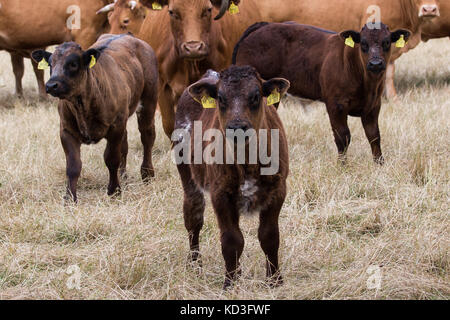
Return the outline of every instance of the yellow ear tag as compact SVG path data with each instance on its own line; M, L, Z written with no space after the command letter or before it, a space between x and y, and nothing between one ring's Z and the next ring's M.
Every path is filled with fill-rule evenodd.
M397 40L396 45L397 48L402 48L406 45L406 41L404 39L404 35L401 35L399 40Z
M155 10L162 10L162 6L161 4L157 2L153 2L152 5L152 9Z
M45 70L49 68L49 64L48 63L45 59L44 57L39 63L38 65L38 69L41 70Z
M272 93L271 94L267 99L267 105L270 106L280 102L281 98L281 96L277 89L274 89Z
M93 68L96 64L96 59L92 54L90 64L89 63L89 68Z
M208 96L203 96L202 100L201 98L201 103L203 107L203 108L207 109L211 109L216 108L216 103L215 99L212 98Z
M231 2L231 4L229 8L229 12L231 15L238 14L239 12L239 7L233 2Z
M354 48L355 44L355 43L352 37L350 35L347 39L346 37L345 44L348 46Z

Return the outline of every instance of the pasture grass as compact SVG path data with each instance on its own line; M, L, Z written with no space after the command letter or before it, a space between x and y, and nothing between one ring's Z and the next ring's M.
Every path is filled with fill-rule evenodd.
M148 186L141 182L139 172L142 150L135 115L129 121L128 181L122 182L122 195L116 198L106 196L108 173L103 161L104 140L96 146L82 146L83 171L79 183L79 205L64 205L65 159L59 139L59 119L55 99L39 102L29 61L24 81L25 99L17 99L13 94L13 78L8 55L0 52L0 299L450 299L450 212L449 208L450 168L450 42L445 39L430 41L402 57L397 64L396 82L399 93L399 101L384 101L380 119L383 152L387 161L383 167L374 164L359 118L350 119L352 137L347 166L340 167L325 108L318 102L302 108L298 100L286 99L279 110L288 135L290 155L290 172L287 197L280 218L281 243L280 258L285 285L272 290L264 283L265 263L257 238L258 218L245 216L240 222L246 242L242 258L243 276L232 290L223 293L224 265L220 249L218 227L208 198L204 227L201 234L202 270L188 263L188 240L182 217L182 189L176 168L171 160L170 143L163 133L160 116L156 118L157 138L153 154L156 176ZM370 289L368 268L380 267L381 283L379 289ZM74 278L67 272L71 265L77 265L81 273L79 289L68 286Z

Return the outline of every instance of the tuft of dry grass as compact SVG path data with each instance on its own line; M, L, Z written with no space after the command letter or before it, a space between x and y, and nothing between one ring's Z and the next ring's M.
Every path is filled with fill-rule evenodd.
M108 173L102 158L105 143L82 147L83 170L79 185L79 205L64 206L65 161L58 134L59 124L55 100L38 101L35 82L29 63L25 79L26 99L20 100L13 96L13 79L7 54L0 54L0 299L330 299L450 299L450 226L449 222L450 92L450 42L446 39L431 41L402 57L397 64L397 82L399 101L383 101L380 125L386 164L380 167L372 163L369 146L358 118L349 120L353 139L350 147L347 167L340 166L324 106L316 102L302 109L298 100L286 99L279 111L288 134L291 170L288 182L288 194L280 219L281 237L280 258L285 284L278 289L269 289L264 282L264 258L257 239L257 218L243 217L241 224L246 242L242 259L243 277L229 293L221 290L224 268L220 250L218 229L209 200L205 216L205 225L201 234L202 270L188 264L188 242L182 216L182 189L175 166L171 160L170 143L163 133L159 115L157 119L157 139L153 153L156 177L150 185L144 185L138 177L142 151L135 116L129 120L129 180L122 182L123 192L117 199L106 196ZM367 286L371 276L367 269L379 266L381 278L379 290ZM80 273L79 289L68 286L74 275L66 273L72 265L78 266Z

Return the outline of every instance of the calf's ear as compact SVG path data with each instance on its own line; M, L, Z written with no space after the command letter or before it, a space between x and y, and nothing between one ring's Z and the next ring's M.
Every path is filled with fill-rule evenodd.
M96 62L98 60L101 54L101 53L99 50L95 49L89 49L82 54L82 58L83 64L85 67L93 66L92 63L92 57L94 57Z
M264 98L265 97L267 97L271 95L274 90L277 90L280 94L280 96L283 96L288 90L290 86L290 82L287 80L283 78L274 78L264 82L262 88Z
M407 41L408 41L409 37L411 36L411 32L407 30L401 29L400 29L391 33L391 42L394 43L398 41L402 35L404 36L404 40Z
M53 53L48 52L44 50L36 50L32 52L31 56L34 61L39 63L40 62L44 59L48 63L52 54Z
M356 43L360 43L361 39L361 37L360 33L352 30L348 30L340 33L340 37L344 40L349 39L347 38L352 37L353 41Z
M217 86L218 80L213 78L210 78L206 77L208 78L203 78L197 82L188 87L188 92L191 97L198 102L199 102L205 97L210 97L214 99L217 99Z

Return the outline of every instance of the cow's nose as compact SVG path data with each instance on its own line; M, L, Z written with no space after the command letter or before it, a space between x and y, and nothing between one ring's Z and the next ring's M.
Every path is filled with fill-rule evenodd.
M370 60L368 64L368 70L375 73L379 73L385 70L385 65L383 60L381 59L372 59L374 60Z
M58 83L53 81L49 81L48 83L47 81L46 88L46 92L51 94L52 93L56 92L58 88Z
M181 48L185 56L185 57L198 58L204 57L207 53L206 50L206 46L204 42L200 41L189 41L191 42L186 42L181 45Z
M423 5L421 11L420 16L430 17L437 16L439 15L439 11L437 5Z

